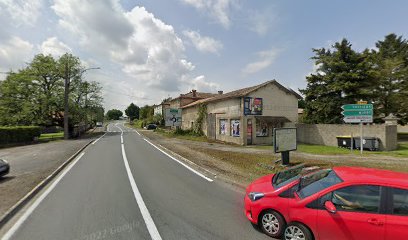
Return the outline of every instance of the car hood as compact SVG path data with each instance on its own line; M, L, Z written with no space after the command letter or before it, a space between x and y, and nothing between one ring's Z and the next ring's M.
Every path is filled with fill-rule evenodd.
M257 179L254 181L247 187L246 192L246 193L253 192L263 192L263 193L272 191L274 189L272 185L272 179L274 175L275 174L270 174Z

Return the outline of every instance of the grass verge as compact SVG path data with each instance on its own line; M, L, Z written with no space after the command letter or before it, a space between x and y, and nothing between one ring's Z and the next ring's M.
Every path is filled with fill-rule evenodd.
M341 155L356 154L356 155L360 154L360 150L356 150L350 151L350 149L342 148L331 146L316 145L302 144L298 144L298 148L297 151L300 152L319 155ZM397 150L389 151L364 151L362 156L379 155L389 156L396 157L408 157L408 142L406 143L402 143L398 144ZM272 146L255 146L255 148L262 149L272 149Z
M64 132L59 132L57 133L53 133L41 134L39 138L39 140L47 140L62 139L64 138Z

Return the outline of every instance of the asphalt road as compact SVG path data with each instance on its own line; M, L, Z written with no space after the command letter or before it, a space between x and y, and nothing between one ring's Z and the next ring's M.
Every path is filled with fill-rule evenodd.
M124 127L122 123L108 125L107 134L90 146L32 203L3 237L3 240L14 239L18 240L29 239L71 239L86 240L109 239L189 239L270 239L252 227L243 214L243 193L202 172L197 172L188 165L183 165L165 154L152 145L135 131Z

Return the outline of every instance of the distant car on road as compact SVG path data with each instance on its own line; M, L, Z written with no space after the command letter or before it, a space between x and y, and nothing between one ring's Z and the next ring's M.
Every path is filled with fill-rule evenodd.
M153 130L157 128L157 125L155 124L149 124L143 128L145 128L145 129L149 130Z
M6 160L0 159L0 177L1 177L9 173L10 169L10 167L7 161Z
M96 127L103 127L103 123L101 122L96 122Z

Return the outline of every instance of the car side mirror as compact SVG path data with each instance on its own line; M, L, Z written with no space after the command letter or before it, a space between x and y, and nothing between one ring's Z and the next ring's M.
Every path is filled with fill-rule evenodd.
M326 201L324 205L325 209L329 212L333 214L335 214L337 211L336 206L330 201Z

